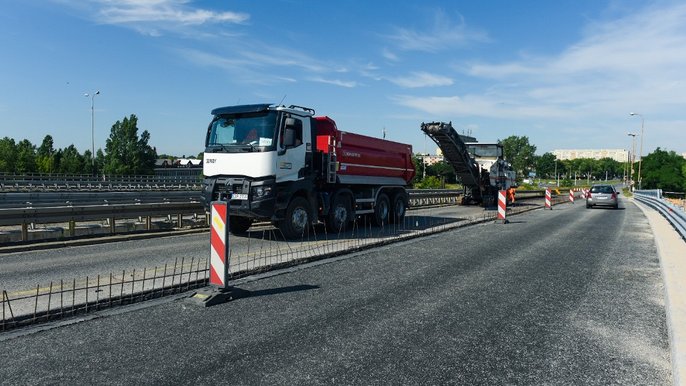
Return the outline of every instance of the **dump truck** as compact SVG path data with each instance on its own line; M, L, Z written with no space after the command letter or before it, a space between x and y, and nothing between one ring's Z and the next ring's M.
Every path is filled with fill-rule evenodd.
M391 223L402 223L408 206L409 198L406 188L415 174L410 145L340 130L333 119L327 116L315 116L315 109L293 105L254 104L222 107L212 110L212 119L207 129L203 162L203 198L207 208L212 201L226 197L229 201L229 226L232 233L245 233L255 221L268 221L274 224L287 239L304 238L314 224L324 223L330 232L343 232L360 216L369 216L371 221L380 226Z
M496 206L498 191L505 190L516 186L516 174L510 163L503 159L503 146L498 143L465 142L453 127L451 122L431 122L421 124L421 130L431 138L440 148L446 161L451 165L464 187L463 204L481 204L485 206Z

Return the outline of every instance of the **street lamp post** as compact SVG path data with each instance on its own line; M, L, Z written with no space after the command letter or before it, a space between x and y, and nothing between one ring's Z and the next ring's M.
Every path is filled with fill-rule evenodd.
M556 186L559 187L559 177L557 171L557 161L559 160L555 159L555 170L556 182Z
M94 162L95 158L94 145L94 100L95 96L100 94L100 91L96 91L95 93L89 94L87 93L83 95L86 97L90 97L91 99L91 129L92 151L91 158L92 162L92 173L95 173L95 167Z
M635 155L635 137L639 134L629 132L627 135L632 137L632 150L630 158L631 165L630 170L630 176L629 180L630 184L630 188L633 192L634 187L633 186L633 175L634 171ZM640 182L640 178L639 176L639 180Z
M644 132L644 118L641 114L633 112L632 113L631 111L630 116L639 116L641 119L641 132L640 137L641 135L640 145L639 158L638 179L639 190L643 189L642 188L642 178L641 174L642 156L642 151Z

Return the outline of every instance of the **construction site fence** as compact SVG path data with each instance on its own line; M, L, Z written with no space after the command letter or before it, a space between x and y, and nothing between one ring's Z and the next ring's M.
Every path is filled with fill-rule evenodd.
M19 291L3 290L1 299L2 317L0 321L0 331L6 331L27 325L90 313L96 311L191 290L208 285L209 269L209 258L196 259L195 258L178 259L163 266L134 269L83 278L74 278L55 281ZM309 233L294 241L286 241L278 229L272 227L250 232L247 249L240 253L230 252L229 263L230 279L234 280L257 273L311 261L355 252L382 245L451 230L468 225L495 220L496 210L484 210L481 214L467 217L451 218L433 214L408 215L403 223L372 226L368 217L361 217L345 232L329 233L324 226L312 227ZM510 215L540 208L541 205L524 204L507 209Z

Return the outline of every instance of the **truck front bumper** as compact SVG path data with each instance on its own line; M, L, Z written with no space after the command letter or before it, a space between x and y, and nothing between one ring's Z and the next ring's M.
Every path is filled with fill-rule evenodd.
M275 206L275 194L274 179L256 180L240 177L214 177L205 179L203 189L203 196L205 207L209 208L210 202L220 200L226 200L228 193L231 193L230 206L230 214L255 219L271 219L273 215Z

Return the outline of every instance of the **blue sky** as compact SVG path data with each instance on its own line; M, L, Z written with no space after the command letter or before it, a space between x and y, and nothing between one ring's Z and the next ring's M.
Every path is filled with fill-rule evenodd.
M0 16L0 137L26 138L38 145L46 134L54 136L56 148L73 144L82 151L91 148L91 100L83 94L101 91L95 98L95 148L103 148L113 122L136 113L140 130L148 130L158 153L189 155L201 152L211 109L226 105L270 102L307 106L336 120L340 129L380 137L385 127L389 139L412 144L417 152L435 152L435 145L420 132L421 121L452 121L454 126L486 142L515 135L528 137L540 153L565 148L631 148L627 131L640 132L641 118L628 115L638 111L645 119L644 155L658 147L686 153L686 3L682 1L602 1L598 0L522 1L351 1L247 0L225 1L157 0L3 0Z

